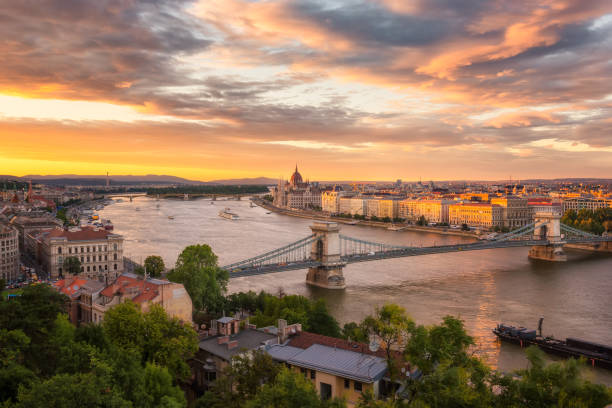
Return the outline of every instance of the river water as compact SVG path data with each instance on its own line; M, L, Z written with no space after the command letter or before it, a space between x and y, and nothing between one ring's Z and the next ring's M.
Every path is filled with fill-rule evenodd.
M458 316L464 320L468 331L476 340L478 351L492 367L504 371L527 367L523 351L517 346L498 342L490 330L499 322L535 328L540 316L544 317L544 334L551 334L558 338L575 337L612 345L612 256L568 251L568 261L563 263L532 261L527 258L528 248L508 248L491 250L430 255L353 264L347 266L344 271L347 287L344 291L330 291L305 285L305 270L233 279L229 286L230 292L253 290L263 290L274 293L282 289L285 293L325 299L332 313L342 323L361 320L378 306L390 302L402 305L416 322L422 324L439 323L444 315ZM257 255L310 235L311 220L275 214L259 207L250 208L248 201L158 200L141 197L133 201L115 202L99 212L101 218L113 220L115 232L125 236L124 254L139 262L151 254L162 255L167 266L173 266L181 250L190 244L207 243L219 257L220 266ZM401 245L427 245L469 242L469 238L410 231L397 232L373 227L342 225L342 234L371 241ZM587 374L592 380L612 385L612 372L599 369L588 369ZM227 206L241 217L238 221L231 221L218 216L218 212Z

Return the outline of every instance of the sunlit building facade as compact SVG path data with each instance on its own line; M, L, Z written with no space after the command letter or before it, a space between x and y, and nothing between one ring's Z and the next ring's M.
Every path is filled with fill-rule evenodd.
M501 227L503 224L503 208L500 206L495 204L479 203L459 203L455 204L449 205L449 218L450 224L457 225L466 224L471 227L488 228Z
M8 225L0 224L0 279L3 279L8 282L10 281L14 281L18 278L19 272L19 256L20 258L18 235L18 231L14 228Z

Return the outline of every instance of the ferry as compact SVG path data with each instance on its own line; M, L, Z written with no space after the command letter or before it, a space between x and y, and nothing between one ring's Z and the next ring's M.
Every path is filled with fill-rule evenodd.
M168 216L168 219L172 220L176 217L173 216Z
M576 358L585 357L590 365L608 369L612 369L612 346L599 344L579 339L569 338L562 340L549 336L544 337L541 335L543 318L541 318L538 327L538 333L534 330L529 330L524 327L518 327L506 325L502 323L493 329L493 333L501 340L517 344L523 347L531 345L536 345L544 351L548 353L555 354L564 357L572 357Z
M225 208L225 210L219 212L219 216L230 220L235 220L239 219L239 216L237 214L230 212L230 208Z

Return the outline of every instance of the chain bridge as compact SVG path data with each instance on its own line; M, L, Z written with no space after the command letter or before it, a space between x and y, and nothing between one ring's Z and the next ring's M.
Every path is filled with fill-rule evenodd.
M299 240L257 256L221 267L230 273L230 277L239 277L302 269L308 269L306 280L309 284L330 289L343 289L345 285L343 270L347 264L385 259L453 252L470 251L514 247L530 247L529 258L551 261L566 261L566 256L562 247L568 244L579 245L589 250L595 251L612 252L612 236L597 236L560 223L560 215L552 213L538 213L535 218L535 222L505 234L498 235L492 239L460 244L425 246L397 246L354 238L340 234L339 224L332 222L316 222L311 226L312 234Z

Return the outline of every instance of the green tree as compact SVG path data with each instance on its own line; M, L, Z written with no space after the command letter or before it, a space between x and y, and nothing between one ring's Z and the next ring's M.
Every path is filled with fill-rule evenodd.
M139 306L131 302L126 302L111 308L105 315L103 326L112 344L117 347L135 351L142 356L143 362L149 362L158 364L168 368L173 377L181 380L187 378L190 374L190 370L185 361L192 357L197 349L197 335L191 327L184 325L176 318L169 318L161 305L152 305L148 312L141 312Z
M443 320L442 324L429 327L412 325L409 330L410 336L404 350L405 358L420 369L422 374L421 378L415 381L408 380L406 390L412 404L418 404L422 406L439 407L457 406L466 407L492 407L494 395L491 389L490 378L490 369L479 360L468 353L468 348L474 344L473 340L466 332L462 321L447 315Z
M183 284L191 297L195 310L221 311L224 303L224 295L227 290L227 284L229 279L229 275L227 271L223 270L217 266L217 257L208 245L192 245L185 248L179 256L177 260L175 269L167 275L169 280Z
M327 402L321 400L315 389L313 383L302 375L291 371L284 366L273 383L265 384L252 400L246 403L246 408L318 408L328 406ZM341 402L334 401L335 406L340 407L346 405Z
M165 270L165 265L163 260L160 256L152 255L146 258L144 262L144 267L147 273L152 277L160 277Z
M64 271L70 274L75 275L79 274L81 271L81 263L78 257L74 256L69 256L64 259L63 266Z
M19 388L17 408L46 408L50 407L73 408L89 407L112 408L129 408L133 405L123 398L118 390L112 386L109 367L99 361L91 372L84 374L62 374L56 375L47 380L35 383L31 388Z
M546 365L542 351L532 345L526 351L527 357L530 364L529 368L516 372L514 376L504 375L495 376L491 383L496 385L499 392L496 407L531 407L535 408L556 407L566 408L575 407L603 407L612 402L612 389L600 384L594 384L583 378L584 360L571 359Z
M405 309L395 304L387 304L382 307L376 309L375 315L366 317L362 324L367 334L372 335L381 341L385 351L390 378L395 379L399 373L399 369L393 350L398 348L406 341L409 331L414 325L413 321L406 314Z
M351 322L344 324L342 331L341 337L345 339L349 339L352 341L366 343L368 342L368 338L367 331L363 326L358 324L354 322Z
M241 407L248 401L253 399L260 390L262 385L274 382L276 377L282 367L277 363L266 353L262 351L255 351L251 356L243 355L235 356L232 360L232 364L228 365L221 376L215 382L212 387L198 402L198 407L217 408L222 408Z
M146 392L140 406L144 408L157 408L161 406L173 407L172 406L186 407L186 400L184 394L178 386L173 385L173 379L167 368L151 363L147 363L144 370L144 388Z
M333 337L340 337L341 331L337 321L329 312L323 299L318 299L312 306L307 319L307 327L309 331L320 334Z

